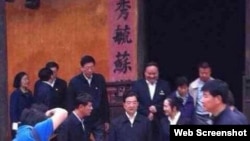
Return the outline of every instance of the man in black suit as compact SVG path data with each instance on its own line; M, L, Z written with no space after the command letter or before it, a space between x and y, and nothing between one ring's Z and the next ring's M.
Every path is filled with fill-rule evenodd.
M94 134L95 141L103 141L104 139L104 135L105 131L107 131L109 127L109 109L105 78L101 74L95 73L94 74L95 65L95 61L93 57L88 55L82 57L80 62L81 68L81 73L72 78L69 83L67 97L67 104L69 112L73 111L73 106L75 102L75 99L80 93L85 92L90 94L93 98L93 110L91 114L86 120L86 125L88 129L89 127L90 132Z
M146 117L138 113L137 112L138 107L139 103L138 104L137 96L134 92L130 91L123 95L123 106L125 110L125 112L121 115L120 116L115 118L111 123L110 132L109 131L108 141L152 141L151 130L151 125L150 120Z
M38 73L40 79L36 87L35 86L34 95L35 103L39 104L43 104L47 106L50 109L57 107L56 102L56 95L52 87L52 77L53 73L50 69L46 68L42 68L41 70L40 68L39 75Z
M150 62L145 66L144 71L144 78L136 81L132 86L132 91L133 91L138 94L138 98L139 104L138 113L148 117L148 119L152 121L153 138L157 140L159 135L159 128L160 120L163 116L163 102L166 97L170 94L170 88L168 82L159 78L159 72L157 63L153 62Z
M57 98L56 102L58 106L59 107L66 108L65 101L67 90L67 82L64 80L60 78L59 78L57 74L58 74L59 66L56 62L52 61L48 62L47 61L46 67L52 70L53 72L53 77L52 86L54 90L56 93L56 100Z
M89 141L89 133L85 126L84 122L86 117L90 115L93 108L92 105L92 98L89 94L85 93L82 94L82 95L76 98L75 108L73 111L63 123L58 131L57 140L58 141Z
M64 80L60 78L59 78L57 74L58 74L59 66L56 62L52 61L50 61L46 63L45 67L51 69L53 73L52 78L51 85L55 93L53 94L55 94L55 98L54 103L56 107L66 108L65 100L67 91L67 82ZM36 80L35 87L35 91L33 92L37 93L36 90L37 92L37 87L38 87L41 81L39 79L37 82Z

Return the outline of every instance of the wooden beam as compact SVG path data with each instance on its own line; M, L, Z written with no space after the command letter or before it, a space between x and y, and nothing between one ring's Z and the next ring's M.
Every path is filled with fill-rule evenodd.
M2 0L0 2L0 141L7 141L8 139L8 133L9 129L8 119L8 102L7 83L7 56L6 37L6 33L5 6L5 2L6 1Z

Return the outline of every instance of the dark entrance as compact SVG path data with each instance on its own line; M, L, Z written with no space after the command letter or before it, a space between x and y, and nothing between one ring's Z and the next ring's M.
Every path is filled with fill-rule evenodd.
M146 0L144 9L145 15L145 25L147 54L148 60L158 61L160 68L160 73L162 78L167 80L173 85L174 78L180 75L184 75L188 77L190 81L197 77L197 64L201 61L208 61L213 69L213 76L228 82L234 95L237 107L242 111L242 76L244 75L245 53L244 54L245 48L245 1L241 0L238 1L232 0L165 0Z

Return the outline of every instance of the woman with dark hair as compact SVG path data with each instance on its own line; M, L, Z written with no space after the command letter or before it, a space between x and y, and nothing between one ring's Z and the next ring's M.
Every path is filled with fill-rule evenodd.
M20 72L18 73L17 73L14 79L13 87L15 88L13 92L11 93L10 98L10 117L12 129L12 138L14 138L18 127L18 123L20 122L20 118L22 111L26 108L30 108L33 103L33 96L31 92L28 87L29 83L29 81L28 74L25 72Z
M163 104L163 108L165 115L166 116L162 118L160 122L161 122L160 131L160 141L170 141L170 125L184 125L191 124L189 119L184 116L183 115L180 110L180 107L182 103L183 102L181 98L173 97L175 98L168 98L164 100Z

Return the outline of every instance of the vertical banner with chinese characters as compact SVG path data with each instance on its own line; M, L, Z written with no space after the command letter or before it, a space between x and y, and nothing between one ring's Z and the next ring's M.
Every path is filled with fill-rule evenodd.
M108 7L109 11L108 13L109 31L110 59L109 64L110 68L107 68L110 70L109 81L118 81L135 80L137 77L137 21L137 0L108 0Z

